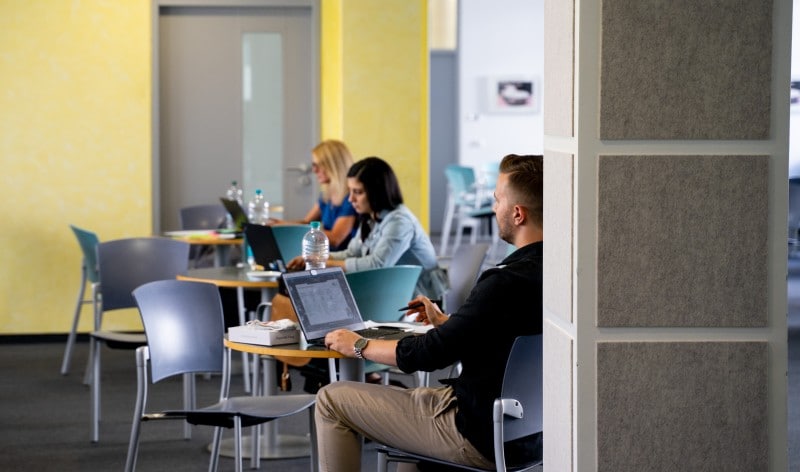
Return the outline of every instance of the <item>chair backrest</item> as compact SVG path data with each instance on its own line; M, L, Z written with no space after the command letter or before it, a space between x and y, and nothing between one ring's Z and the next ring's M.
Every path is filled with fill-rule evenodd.
M103 311L125 308L132 308L136 306L131 293L137 287L145 283L158 280L175 279L177 275L185 273L188 269L190 244L186 242L165 238L151 237L121 239L100 243L96 246L102 307Z
M398 312L398 308L404 306L412 299L417 282L422 271L422 267L414 265L399 265L395 266L351 272L345 274L359 310L363 319L384 322L396 322L403 313Z
M475 173L472 167L451 164L445 167L445 175L449 191L457 202L463 202L469 195L474 195L475 187Z
M504 424L504 441L506 442L535 433L541 432L543 428L543 369L542 334L537 335L519 336L515 341L510 352L505 371L501 396L507 399L512 398L520 401L524 409L523 417L519 419L506 417Z
M150 357L150 369L153 382L179 374L222 371L224 355L223 339L224 333L224 318L219 291L213 284L174 280L162 280L144 284L134 290L133 295L141 316L145 331Z
M99 239L95 233L72 225L70 226L77 239L83 254L83 262L86 269L87 279L92 283L98 283L99 277L97 266L96 248L99 243Z
M221 204L210 204L206 205L199 205L183 207L179 209L179 223L182 230L203 229L212 229L221 228L225 223L227 212Z
M789 180L788 216L788 230L790 238L797 238L800 230L800 178L793 178Z
M293 258L302 254L302 238L311 227L307 225L276 225L271 227L283 260L287 262Z
M445 295L444 308L449 313L455 312L464 302L469 294L481 272L481 269L487 255L490 245L489 243L479 243L468 245L463 244L458 246L449 265L447 270L450 286Z

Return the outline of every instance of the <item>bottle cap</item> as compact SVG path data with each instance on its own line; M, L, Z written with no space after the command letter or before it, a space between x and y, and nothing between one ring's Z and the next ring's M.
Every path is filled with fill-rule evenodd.
M310 223L310 227L314 229L318 229L320 226L320 222L318 221L311 221Z

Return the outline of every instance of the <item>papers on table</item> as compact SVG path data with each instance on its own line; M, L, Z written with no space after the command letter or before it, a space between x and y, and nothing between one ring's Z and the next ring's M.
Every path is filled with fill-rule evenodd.
M235 239L236 235L233 233L221 233L216 230L178 230L176 231L168 231L163 234L169 237L181 238L198 239Z
M377 322L370 320L366 320L364 323L367 328L382 327L391 327L400 329L418 334L423 334L434 327L432 325L413 322Z

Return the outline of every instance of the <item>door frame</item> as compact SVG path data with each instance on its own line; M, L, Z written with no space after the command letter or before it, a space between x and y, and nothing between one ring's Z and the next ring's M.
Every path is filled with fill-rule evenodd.
M161 234L161 198L160 185L161 181L160 168L161 163L160 148L160 85L159 52L160 48L159 33L159 20L162 8L171 7L192 7L205 8L210 7L245 8L249 7L270 8L305 8L310 10L311 21L312 79L311 102L312 106L311 125L317 142L320 131L320 0L151 0L151 166L151 190L152 228L153 234Z

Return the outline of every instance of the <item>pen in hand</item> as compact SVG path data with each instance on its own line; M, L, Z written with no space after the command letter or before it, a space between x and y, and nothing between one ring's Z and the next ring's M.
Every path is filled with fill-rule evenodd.
M410 304L406 306L399 309L397 310L400 311L406 311L412 309L423 307L424 307L424 303L420 302L415 302L417 303Z

